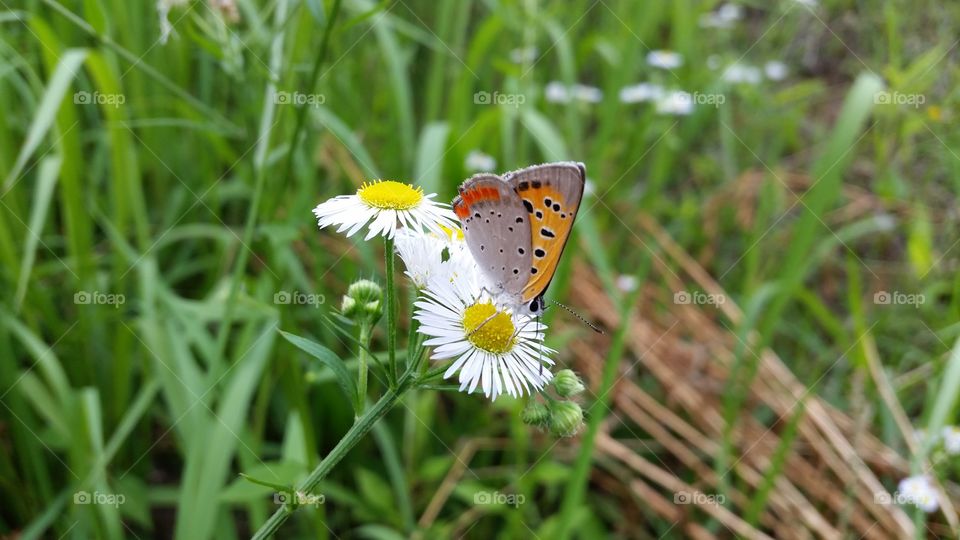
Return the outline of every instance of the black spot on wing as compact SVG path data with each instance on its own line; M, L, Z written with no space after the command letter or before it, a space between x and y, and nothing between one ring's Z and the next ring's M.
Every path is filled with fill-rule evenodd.
M545 257L546 253L543 249L539 248L538 248L536 249L535 249L534 253L537 257L541 258Z
M524 206L528 213L532 213L534 211L532 203L528 200L524 198L522 202Z
M555 238L555 233L551 230L545 227L540 229L540 234L544 237L551 238Z

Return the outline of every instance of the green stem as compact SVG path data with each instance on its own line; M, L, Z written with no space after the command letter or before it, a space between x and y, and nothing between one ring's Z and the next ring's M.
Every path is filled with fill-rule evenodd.
M397 310L396 306L397 302L396 285L394 272L395 266L394 239L385 236L385 264L387 296L387 315L388 363L390 371L388 376L392 387L395 386L399 378L399 370L396 357Z
M404 384L398 388L389 390L375 404L356 420L354 424L341 440L311 473L297 488L297 493L312 493L318 485L345 456L374 426L379 420L385 416L400 399L407 389ZM294 512L294 508L288 504L283 504L260 528L252 538L258 540L272 537L282 525Z
M368 350L371 333L371 325L368 323L361 323L359 340L361 345L358 349L358 360L359 364L358 371L358 382L357 401L354 413L358 416L363 412L365 405L367 392L368 370L368 363L369 355Z

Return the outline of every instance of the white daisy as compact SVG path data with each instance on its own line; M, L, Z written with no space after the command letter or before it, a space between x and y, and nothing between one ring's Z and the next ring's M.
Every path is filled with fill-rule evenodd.
M415 232L408 229L401 229L397 231L395 248L406 268L405 273L413 282L418 289L425 289L431 277L444 262L445 258L449 259L463 256L467 249L461 229L450 229L442 236L432 232Z
M337 233L346 231L346 236L351 236L369 223L369 231L364 240L368 240L378 235L393 238L399 224L404 227L419 231L426 230L442 234L444 226L453 227L457 220L447 205L430 200L437 194L424 195L421 188L390 180L376 180L362 185L354 195L343 195L332 198L317 206L313 211L321 228L333 225L338 225Z
M755 85L760 83L762 78L761 72L759 68L746 64L735 63L728 66L724 71L721 77L725 82L733 84L748 84Z
M616 286L621 292L628 293L635 291L637 287L638 283L636 277L632 275L622 274L616 278Z
M467 170L473 172L489 172L495 170L497 165L496 159L490 155L478 150L471 150L468 154L465 159L464 165Z
M664 89L658 84L644 82L622 88L619 94L619 98L622 103L635 103L659 100L664 94Z
M558 81L552 81L545 86L545 98L548 102L555 103L568 103L571 101L576 100L588 103L596 103L601 101L603 94L601 89L589 85L577 84L570 86Z
M929 513L935 512L939 508L939 503L937 493L928 476L923 475L921 476L911 476L900 481L898 485L897 496L897 501L912 504Z
M589 103L597 103L601 101L603 94L601 89L591 86L579 84L575 84L572 88L573 97L578 100Z
M548 102L555 103L566 103L571 100L570 93L566 85L558 81L550 81L545 87L544 92L545 98Z
M422 295L415 303L417 309L413 317L421 324L418 331L429 337L425 344L434 348L430 358L437 360L455 359L443 377L448 378L459 371L460 390L471 393L479 386L486 396L494 400L503 393L516 397L542 390L553 374L548 369L553 363L549 356L555 352L543 344L543 331L546 327L533 318L513 312L500 306L487 292L475 262L467 253L464 257L453 256L432 274Z
M767 78L774 81L779 81L784 79L788 76L789 71L785 63L778 61L767 61L764 66L764 72Z
M941 431L944 450L951 455L956 455L960 454L960 427L954 426L945 426Z
M668 70L680 67L683 63L683 58L681 54L676 52L665 50L654 50L649 52L646 58L648 64L654 67Z
M684 91L677 90L670 92L657 101L656 107L656 111L661 114L676 115L688 115L692 113L694 108L694 102L691 94Z

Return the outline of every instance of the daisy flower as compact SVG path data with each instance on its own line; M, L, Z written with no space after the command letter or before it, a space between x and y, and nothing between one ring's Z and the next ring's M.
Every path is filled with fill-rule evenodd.
M960 427L954 426L945 426L941 431L944 450L950 455L956 455L960 454Z
M435 233L416 232L406 229L397 230L395 248L406 268L405 273L418 289L424 289L429 282L431 277L444 262L445 254L447 259L461 257L466 249L461 229L450 229L444 228L445 232L442 236Z
M369 223L368 233L364 240L368 240L378 235L393 238L400 223L403 227L418 230L426 230L444 234L442 226L453 226L456 222L455 216L447 206L430 200L437 194L424 195L421 188L391 180L377 180L363 184L354 195L343 195L335 197L317 206L313 211L317 218L319 227L324 228L333 225L338 225L337 233L346 231L346 236L351 236Z
M545 86L544 93L545 99L551 103L568 103L571 101L576 100L588 103L596 103L602 101L603 94L601 89L592 86L580 84L575 84L569 87L563 83L558 81L552 81Z
M702 28L713 28L726 29L731 28L736 21L741 19L742 15L742 8L735 4L724 4L714 12L709 13L701 16L699 23Z
M464 165L467 170L473 172L489 172L495 170L497 165L496 159L492 156L478 150L471 150L467 155L465 159Z
M783 62L777 61L767 61L764 66L764 72L767 78L774 81L779 81L785 79L789 72L787 66Z
M746 84L755 85L760 83L762 78L761 72L759 68L745 64L735 63L728 66L724 71L721 77L725 82L733 84Z
M654 50L649 52L646 58L648 64L654 67L668 70L680 67L683 63L683 58L681 54L676 52L664 50Z
M897 496L898 501L909 503L918 507L927 513L935 512L939 507L937 493L928 476L911 476L900 481L898 485Z
M469 253L464 251L463 255L453 255L432 275L423 294L417 302L414 317L420 324L419 331L430 338L423 344L434 347L431 358L435 360L455 359L443 377L449 378L459 371L460 390L473 393L479 386L487 397L494 400L503 393L516 397L542 390L553 375L548 369L554 362L548 357L555 352L543 344L543 331L546 327L531 317L516 313L502 307L486 292L483 279Z
M644 82L622 88L619 93L619 98L622 103L635 103L659 100L664 94L664 89L657 84Z
M694 108L694 103L691 94L686 91L671 91L658 101L656 105L656 111L661 114L676 115L688 115L692 113Z

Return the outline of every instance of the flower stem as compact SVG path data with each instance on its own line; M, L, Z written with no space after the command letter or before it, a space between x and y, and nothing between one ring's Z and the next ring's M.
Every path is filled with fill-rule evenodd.
M402 382L400 387L388 390L374 405L359 417L340 441L300 485L295 489L300 493L312 493L318 485L343 458L374 426L399 400L408 388ZM286 503L279 507L274 513L253 536L253 540L259 540L272 537L293 513L295 509L292 505Z
M365 405L367 392L369 348L372 328L369 323L363 322L360 326L360 331L358 353L358 360L359 364L355 413L359 417L363 412Z
M385 265L387 296L387 332L388 364L390 371L388 378L392 387L396 387L399 377L399 370L396 359L397 309L397 303L396 282L394 273L395 267L394 239L385 236Z

